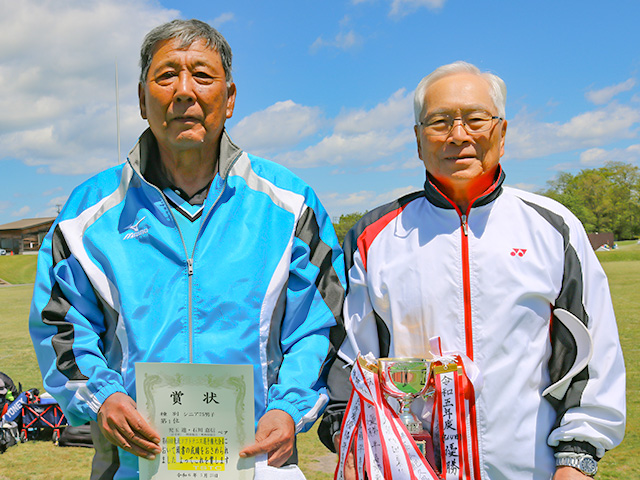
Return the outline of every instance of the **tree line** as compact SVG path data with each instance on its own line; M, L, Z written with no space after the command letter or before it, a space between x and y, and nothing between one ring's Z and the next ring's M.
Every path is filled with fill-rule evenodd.
M579 218L588 233L604 233L613 232L616 240L634 239L640 237L640 168L624 162L611 161L599 168L585 169L576 174L562 172L554 179L547 182L547 187L538 193L560 202ZM334 225L340 244L349 230L364 214L359 212L342 215Z
M560 173L557 178L547 182L547 189L538 192L560 202L579 218L588 233L604 233L613 232L616 240L635 239L640 235L640 168L627 163L610 161L606 163L603 167L591 169L585 169L574 175L566 172Z

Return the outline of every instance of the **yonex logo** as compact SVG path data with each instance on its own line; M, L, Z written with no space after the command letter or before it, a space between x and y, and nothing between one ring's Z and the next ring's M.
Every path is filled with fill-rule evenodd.
M511 252L510 255L513 256L523 257L527 250L525 249L514 248Z
M143 217L135 223L126 228L133 231L128 233L124 236L123 240L126 240L139 237L148 233L149 229L147 227L141 230L139 229L139 225L147 216Z

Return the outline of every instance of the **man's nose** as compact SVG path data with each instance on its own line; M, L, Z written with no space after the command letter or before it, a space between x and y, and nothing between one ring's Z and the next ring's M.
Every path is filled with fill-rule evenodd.
M453 124L447 140L452 143L456 144L460 144L470 140L469 139L470 135L464 127L463 120L460 118L453 119Z
M195 98L193 77L190 73L185 71L180 71L178 78L178 82L176 88L175 96L178 101L184 101L192 100Z

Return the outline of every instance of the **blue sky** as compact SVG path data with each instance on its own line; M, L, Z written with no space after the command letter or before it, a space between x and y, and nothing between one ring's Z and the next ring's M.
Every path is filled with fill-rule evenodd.
M245 150L285 164L314 188L331 216L369 209L423 186L424 168L417 156L413 131L412 94L421 78L442 64L464 59L503 77L508 87L506 153L502 160L508 184L536 192L559 172L599 167L607 160L620 160L637 165L640 158L640 35L639 31L640 1L540 1L536 2L460 0L233 1L51 0L0 0L0 113L0 224L31 217L52 216L76 186L102 169L119 164L116 138L115 61L118 65L122 159L146 126L139 116L137 100L138 54L143 35L153 27L174 18L198 18L212 24L226 36L234 52L233 73L238 92L235 113L226 124L234 141Z

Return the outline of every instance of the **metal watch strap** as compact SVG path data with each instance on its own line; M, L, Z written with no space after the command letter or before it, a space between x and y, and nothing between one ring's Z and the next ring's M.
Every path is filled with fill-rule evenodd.
M597 462L591 455L585 454L580 454L564 453L556 456L556 466L567 466L575 468L579 470L584 474L591 477L595 476L597 469Z

